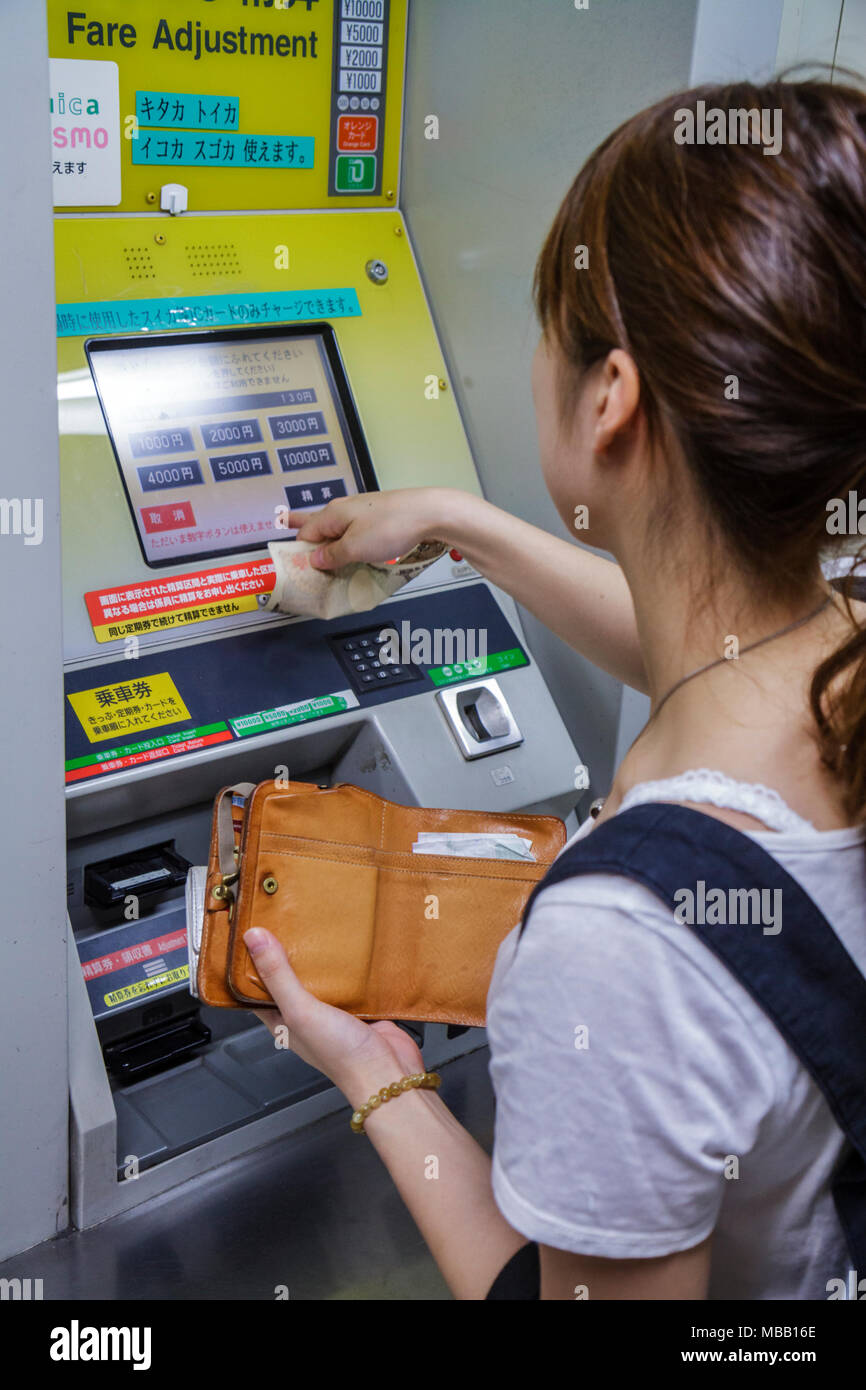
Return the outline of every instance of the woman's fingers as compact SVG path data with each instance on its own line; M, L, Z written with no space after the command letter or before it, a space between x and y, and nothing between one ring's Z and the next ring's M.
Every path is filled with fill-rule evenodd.
M411 549L425 533L424 519L429 489L404 490L365 494L334 500L312 516L305 512L289 512L289 525L298 527L298 539L319 547L311 556L312 567L320 569L337 569L355 561L380 565L393 560Z
M359 1075L388 1078L397 1062L394 1050L363 1021L351 1014L317 999L305 989L296 976L279 941L265 929L253 928L244 934L244 939L261 979L277 1006L276 1010L254 1010L276 1038L281 1024L288 1031L284 1044L305 1062L325 1074L345 1093L354 1089ZM418 1069L414 1060L410 1069Z
M244 941L262 981L276 1004L283 1021L292 1026L298 1026L300 1015L308 1011L311 997L299 982L289 963L283 946L272 934L261 928L252 928L244 934ZM273 1030L271 1023L266 1017L262 1020Z
M313 545L323 542L311 556L311 564L318 569L337 569L360 557L352 552L357 548L352 530L356 524L347 502L354 499L334 501L312 517L302 512L289 512L289 526L298 526L297 539Z
M249 1011L265 1025L270 1033L275 1037L277 1027L284 1024L281 1014L277 1008L263 1008L259 1009L252 1009Z
M313 514L305 511L288 511L288 528L298 528L297 538L312 543L322 540L331 539L340 535L350 520L343 516L339 501L335 501Z

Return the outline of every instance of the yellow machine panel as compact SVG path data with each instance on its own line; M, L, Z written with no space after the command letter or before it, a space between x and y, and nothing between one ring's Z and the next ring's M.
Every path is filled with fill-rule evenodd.
M95 637L83 600L87 592L154 578L143 561L83 350L85 338L96 335L288 322L298 318L325 319L333 325L380 486L387 488L436 484L479 492L475 470L401 214L379 211L163 219L65 217L56 221L59 376L64 563L65 621L68 658L75 659L95 650ZM371 263L385 270L386 280L373 280L366 269ZM259 622L262 615L250 610L241 621ZM199 632L216 630L210 620L199 625Z
M397 205L407 13L407 0L230 0L214 6L197 0L83 0L79 8L63 0L48 0L55 206L132 211L159 210L162 184L178 181L188 190L188 211Z

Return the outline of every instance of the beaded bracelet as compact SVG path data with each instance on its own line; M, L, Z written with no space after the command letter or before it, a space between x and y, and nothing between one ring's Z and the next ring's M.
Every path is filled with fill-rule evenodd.
M434 1072L424 1072L404 1076L373 1095L353 1113L350 1123L351 1130L356 1133L364 1133L364 1123L371 1111L390 1100L411 1089L421 1088L426 1089L437 1089L441 1084L441 1076Z

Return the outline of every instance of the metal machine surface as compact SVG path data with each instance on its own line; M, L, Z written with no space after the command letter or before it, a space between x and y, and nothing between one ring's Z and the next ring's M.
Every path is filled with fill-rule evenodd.
M111 0L93 0L81 15L49 0L55 164L68 856L72 1221L85 1228L345 1104L326 1079L274 1043L250 1014L202 1007L189 993L182 888L187 866L206 860L212 799L223 785L278 776L358 784L405 804L569 813L577 800L579 758L526 643L515 606L452 551L375 611L327 622L263 612L257 598L274 580L265 543L279 534L279 506L314 508L347 492L438 483L478 492L477 475L398 199L406 0L308 0L290 7L224 6L219 16L165 21L157 4L137 3L122 38ZM428 1067L481 1045L484 1032L427 1025L423 1040ZM406 636L407 653L396 668L363 661L384 625Z

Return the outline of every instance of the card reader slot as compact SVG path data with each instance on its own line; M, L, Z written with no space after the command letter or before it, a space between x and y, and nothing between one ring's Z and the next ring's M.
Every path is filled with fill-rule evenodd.
M190 862L175 850L173 840L145 846L84 866L84 897L88 904L103 907L111 907L124 902L128 894L139 898L185 884Z

